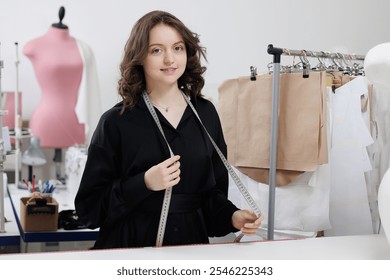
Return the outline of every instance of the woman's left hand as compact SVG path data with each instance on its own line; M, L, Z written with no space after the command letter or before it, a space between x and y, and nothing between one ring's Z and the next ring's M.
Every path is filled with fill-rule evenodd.
M247 235L255 235L261 224L264 218L262 214L260 217L257 217L254 211L248 210L238 210L233 213L232 218L232 223L234 227L242 232L242 234Z

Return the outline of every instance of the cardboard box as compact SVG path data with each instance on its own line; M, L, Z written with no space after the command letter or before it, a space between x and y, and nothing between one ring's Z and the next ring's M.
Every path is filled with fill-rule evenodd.
M26 197L22 197L20 201L20 212L21 224L25 232L50 231L56 231L58 226L58 203L55 199L51 197L37 198Z

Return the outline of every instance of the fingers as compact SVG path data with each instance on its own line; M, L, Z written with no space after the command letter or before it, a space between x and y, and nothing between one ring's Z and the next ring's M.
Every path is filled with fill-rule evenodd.
M180 156L173 156L162 163L162 167L168 169L165 171L169 174L171 174L177 172L177 170L180 170L180 161L179 163Z
M179 163L180 156L176 155L152 167L145 172L145 183L148 189L156 191L166 189L175 185L180 181L180 161Z
M176 155L162 162L162 168L166 170L163 170L163 176L164 176L163 180L164 182L168 182L168 185L173 185L177 184L177 183L180 178L180 176L179 178L181 172L180 167L180 161L179 163L180 156Z
M255 222L253 223L246 223L242 229L241 227L241 232L245 235L255 235L260 226L260 223Z
M259 217L257 217L254 211L247 211L246 214L246 219L250 221L252 221L244 224L243 228L241 228L242 233L245 235L255 235L261 224L264 218L263 214Z
M179 162L180 156L178 155L174 155L163 162L161 163L167 166L165 167L169 167L172 166L176 163Z
M173 172L168 175L168 179L169 181L173 181L179 178L181 173L181 171L182 170L178 169L177 170Z

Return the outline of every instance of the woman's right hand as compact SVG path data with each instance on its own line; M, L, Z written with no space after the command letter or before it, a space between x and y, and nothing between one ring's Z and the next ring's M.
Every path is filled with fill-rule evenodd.
M144 180L146 185L149 190L156 191L163 190L173 186L177 184L180 180L180 161L179 163L180 155L176 155L152 167L145 172Z

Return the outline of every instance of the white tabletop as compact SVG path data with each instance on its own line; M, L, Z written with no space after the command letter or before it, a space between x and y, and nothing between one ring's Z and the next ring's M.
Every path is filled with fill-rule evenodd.
M357 260L361 259L365 260L374 259L390 259L390 246L384 235L362 235L358 236L346 236L311 238L290 240L270 241L260 241L236 243L213 244L207 245L177 246L159 248L151 247L145 248L123 249L82 251L62 252L38 253L0 255L0 258L13 259L68 259L72 260L77 259L125 259L192 259L196 260L211 259L293 259L301 260L306 259L346 259ZM54 196L59 203L59 209L67 209L70 203L66 195L65 191L61 190L60 193L55 193ZM14 185L10 185L9 188L14 204L22 195L29 195L26 191L17 189Z
M246 242L238 243L164 247L158 248L153 247L128 249L98 250L82 251L16 254L0 255L0 259L15 259L26 260L30 259L71 260L169 260L177 259L184 260L232 260L236 259L245 260L315 260L368 260L372 259L377 260L390 259L390 247L384 235L364 235L361 236L325 237L294 240Z

